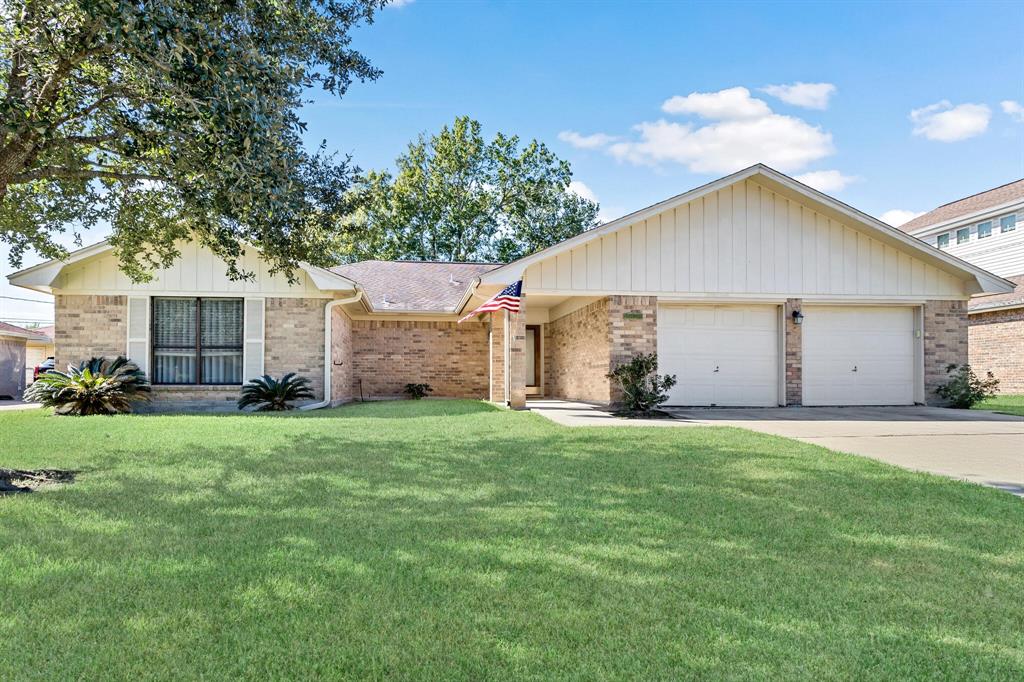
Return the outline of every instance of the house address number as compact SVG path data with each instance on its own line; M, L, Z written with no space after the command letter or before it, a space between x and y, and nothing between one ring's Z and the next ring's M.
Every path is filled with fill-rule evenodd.
M643 313L640 311L629 311L623 313L623 319L643 319Z

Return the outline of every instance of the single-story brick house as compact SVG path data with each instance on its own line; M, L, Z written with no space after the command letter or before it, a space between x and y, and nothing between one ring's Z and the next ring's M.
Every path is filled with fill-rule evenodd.
M991 371L1000 381L1000 391L1006 393L1024 393L1024 178L940 206L901 225L900 229L955 256L1009 280L1017 286L1013 292L974 296L968 304L970 363L979 372Z
M603 225L510 264L365 262L326 269L303 265L297 284L271 274L251 249L243 264L256 275L252 281L229 282L214 255L195 244L182 244L182 258L146 284L133 284L119 272L109 246L100 244L11 275L12 284L55 294L57 365L96 355L127 354L149 372L160 400L233 400L243 380L264 373L298 372L313 378L318 399L330 403L400 395L406 382L429 382L438 396L481 398L522 408L529 394L609 404L618 398L606 372L635 353L658 351L662 371L678 375L670 404L767 406L924 403L945 377L946 364L967 361L967 301L973 293L1009 293L1013 284L941 251L765 166L756 165ZM508 285L523 279L523 310L518 314L495 313L457 325L457 319Z
M32 375L26 373L27 361L29 350L47 344L48 338L42 333L35 330L30 330L8 323L0 322L0 399L20 399L28 381Z

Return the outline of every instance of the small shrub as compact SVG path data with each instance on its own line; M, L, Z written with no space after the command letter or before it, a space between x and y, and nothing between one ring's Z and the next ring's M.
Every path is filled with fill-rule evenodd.
M637 354L628 362L620 365L606 376L616 381L622 390L625 413L642 414L648 413L668 400L667 390L677 383L675 375L657 375L657 353Z
M24 399L31 402L39 402L45 406L54 408L55 414L80 416L131 413L132 402L149 400L150 385L145 375L136 364L120 356L113 360L95 357L81 363L76 367L69 365L66 373L53 370L41 375L25 392Z
M996 395L999 382L990 370L984 378L979 377L973 370L970 365L961 365L951 364L946 368L947 375L952 375L946 383L936 389L936 394L948 402L953 408L967 409L979 402Z
M427 394L433 392L432 387L426 383L407 383L404 389L405 393L415 400L421 399L427 396Z
M237 402L238 410L247 407L255 407L255 411L286 411L296 408L291 403L298 400L315 398L308 378L296 376L296 373L287 373L278 381L268 375L253 379L244 385L241 391L241 396Z

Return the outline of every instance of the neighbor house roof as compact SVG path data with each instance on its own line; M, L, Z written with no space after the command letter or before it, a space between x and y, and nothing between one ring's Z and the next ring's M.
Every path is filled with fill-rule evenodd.
M29 339L31 340L50 341L49 337L39 333L35 330L31 330L15 325L3 322L0 322L0 336L10 336Z
M331 271L356 282L363 288L371 309L377 312L421 312L425 313L454 312L464 298L469 287L477 277L500 266L492 263L459 263L424 261L389 261L371 260L333 267Z
M1014 307L1024 307L1024 274L1005 278L1017 285L1012 292L997 294L978 296L971 299L968 306L970 313Z
M992 208L1017 201L1024 201L1024 179L1020 179L992 189L957 200L940 206L899 226L904 232L913 233L930 226L948 222Z
M44 326L41 326L31 330L37 334L46 337L52 342L55 336L55 325L48 325Z

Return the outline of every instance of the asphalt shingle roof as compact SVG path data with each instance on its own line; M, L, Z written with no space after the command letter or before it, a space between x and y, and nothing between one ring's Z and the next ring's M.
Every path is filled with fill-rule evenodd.
M386 261L370 260L330 268L331 271L353 280L363 287L374 310L382 313L388 310L425 312L454 312L474 279L484 273L501 266L493 263L458 263L419 261Z
M1024 200L1024 178L989 190L942 205L899 226L900 230L910 233L929 226L945 222L995 206L1016 200Z
M36 330L31 330L15 325L3 322L0 322L0 335L13 335L21 337L50 341L51 339L43 334L38 333Z

